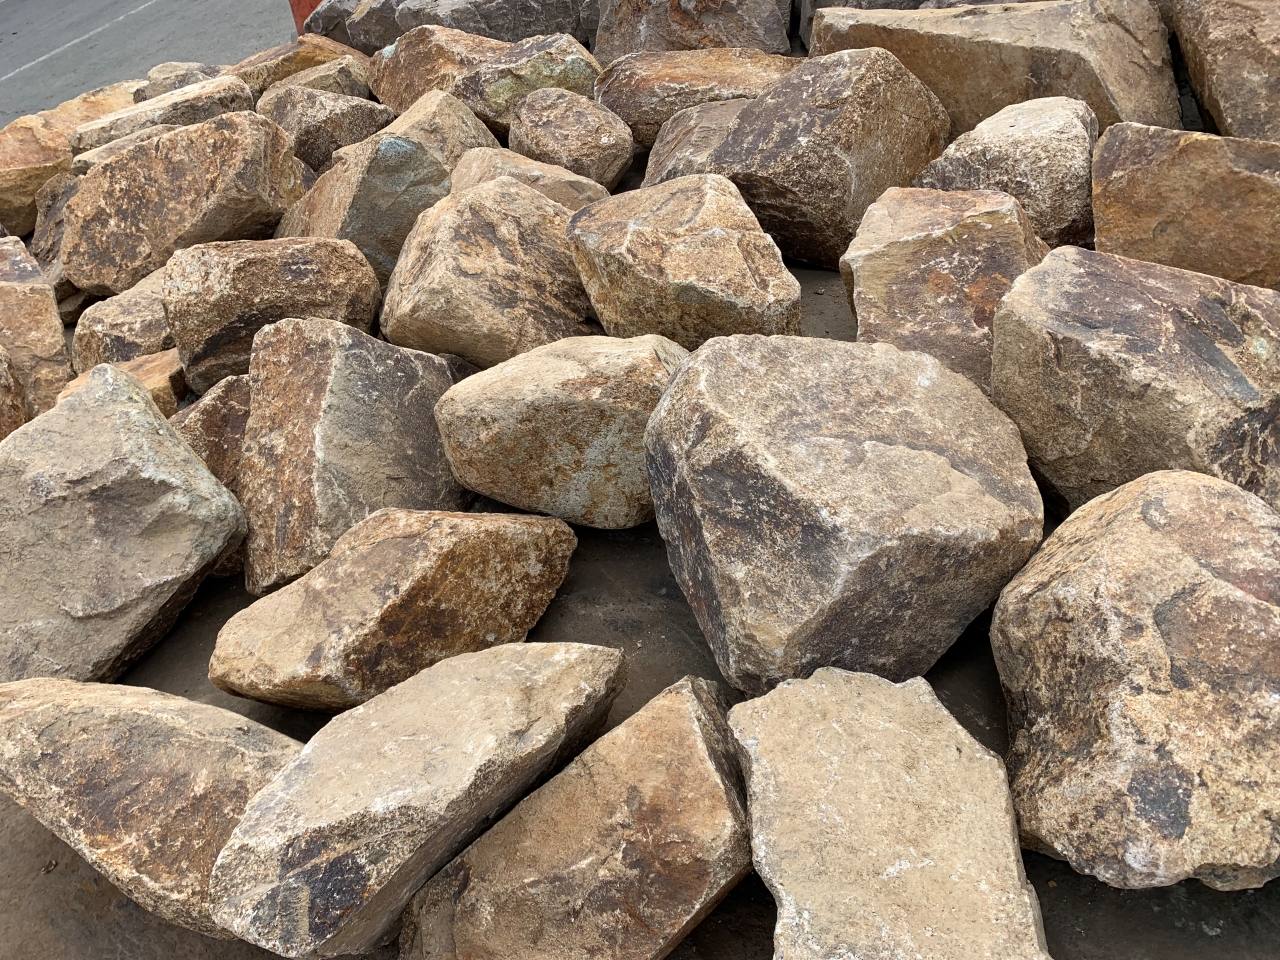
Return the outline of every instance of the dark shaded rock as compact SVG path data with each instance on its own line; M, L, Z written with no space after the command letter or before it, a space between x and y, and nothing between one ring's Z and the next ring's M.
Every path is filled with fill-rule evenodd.
M345 23L351 46L365 54L373 55L383 48L395 42L404 31L397 23L396 16L399 0L360 0Z
M225 377L197 400L171 417L169 422L179 436L201 460L215 477L233 494L238 496L241 458L250 407L250 389L248 375Z
M0 346L0 441L26 422L23 385L18 377L6 350Z
M304 24L304 32L318 34L345 45L352 46L352 41L345 22L354 12L360 0L323 0L307 18Z
M22 388L26 415L29 419L53 407L60 391L73 376L62 324L52 286L48 284L39 266L17 237L0 238L0 348L7 352L13 372Z
M600 0L600 13L594 48L602 63L610 64L622 56L643 51L676 51L714 47L725 48L753 48L774 54L788 54L790 50L787 32L791 3L782 4L775 0L734 0L728 3L700 0L675 5L659 0Z
M356 143L372 135L395 119L395 113L390 108L366 99L306 87L290 85L276 88L263 95L258 106L258 112L274 121L293 137L293 148L296 156L318 172L327 168L336 149Z
M79 190L80 178L69 173L61 173L50 179L36 195L37 214L35 227L30 242L30 253L41 266L48 280L48 269L52 264L60 264L61 247L65 226L65 208L67 203ZM53 283L55 295L60 301L75 292L74 286L64 279L62 284Z
M407 30L426 25L437 25L503 41L514 42L533 36L554 33L568 34L585 43L595 37L594 29L588 31L581 21L582 0L401 0L395 17L401 28Z

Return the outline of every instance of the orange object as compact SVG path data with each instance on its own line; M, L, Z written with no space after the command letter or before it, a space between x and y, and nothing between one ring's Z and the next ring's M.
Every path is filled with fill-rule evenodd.
M295 22L297 31L300 36L303 32L303 27L306 19L320 4L321 0L290 0L290 4Z

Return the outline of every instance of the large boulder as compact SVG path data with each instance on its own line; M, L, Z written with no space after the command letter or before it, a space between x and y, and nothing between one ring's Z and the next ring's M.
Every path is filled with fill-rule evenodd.
M170 424L181 439L191 448L210 471L233 495L239 495L239 481L243 447L251 401L249 379L246 374L224 378L202 396L170 418Z
M53 288L47 283L38 264L27 252L21 241L15 237L2 237L0 241L0 348L6 351L14 374L22 389L25 412L28 419L49 409L55 404L59 393L73 375Z
M584 30L581 21L581 0L400 0L396 16L397 22L402 29L412 29L427 25L437 25L503 41L516 41L540 34L565 33L584 41L595 35Z
M437 152L445 166L451 170L466 151L475 147L498 147L498 141L483 123L458 99L443 91L428 91L384 129L386 133L410 138Z
M84 388L0 442L0 541L7 545L0 553L0 682L42 675L84 680L112 680L166 632L209 571L238 546L245 533L245 517L239 505L172 430L140 382L107 364L95 368Z
M793 7L797 20L797 33L806 50L812 47L812 35L814 18L817 11L827 7L839 7L859 9L884 9L907 10L934 6L929 0L922 3L918 0L795 0ZM988 2L990 0L966 0L966 4ZM945 0L939 0L944 6L951 5ZM1024 2L1024 0L1011 0L1011 2Z
M705 173L709 169L711 153L724 141L738 116L753 100L747 99L735 99L724 101L714 101L680 110L664 123L648 155L644 180L641 186L648 187L675 178Z
M1005 590L995 610L990 638L1009 706L1013 795L1025 841L1116 887L1135 888L1169 885L1193 876L1222 891L1258 887L1280 875L1280 841L1273 798L1280 794L1280 661L1280 516L1257 498L1226 482L1183 470L1151 473L1087 503L1063 523Z
M1036 893L1025 876L1006 774L1001 760L964 730L920 677L896 684L868 674L823 667L808 680L786 682L766 696L733 707L729 719L745 772L754 865L779 904L774 943L777 956L875 957L879 960L914 960L922 956L964 960L1049 960Z
M253 109L254 97L247 85L237 77L227 76L202 81L129 106L121 110L87 122L76 128L69 141L74 155L93 150L123 137L129 136L155 125L188 125L202 122L223 114Z
M800 286L784 265L777 247L761 227L733 183L721 176L700 174L625 193L591 205L574 216L569 226L575 262L597 315L608 333L622 338L650 333L661 334L692 350L711 337L737 333L800 334Z
M512 151L536 160L561 166L595 181L611 191L630 167L635 145L629 127L616 115L590 98L559 88L543 88L529 93L516 110L509 131L509 144Z
M293 137L294 154L314 170L323 170L328 167L335 150L362 141L388 125L397 116L391 108L360 97L295 85L278 86L262 96L257 111L276 123Z
M361 53L372 55L396 41L403 32L396 19L397 9L402 0L360 0L344 22L352 46Z
M369 84L370 62L367 58L349 54L291 75L275 83L264 92L258 103L259 110L270 99L289 86L299 86L367 99L371 93Z
M6 350L0 345L0 441L26 422L23 384L18 377Z
M150 141L181 128L182 124L155 124L110 141L102 146L77 154L72 161L70 173L75 176L78 190L78 179L100 163L117 155L137 144Z
M146 355L112 365L133 377L143 386L163 417L168 418L176 414L179 403L186 397L187 391L182 363L175 348L154 354ZM61 403L89 384L92 370L68 382L59 395L57 403Z
M352 39L346 27L346 21L354 12L360 0L322 0L307 17L303 25L303 32L321 35L347 46L352 46Z
M149 275L125 292L93 304L86 309L76 324L72 344L72 362L77 374L84 374L100 363L115 363L171 349L175 346L164 309L163 292L165 269L161 268Z
M224 74L238 77L248 85L256 99L273 84L310 68L347 56L361 56L358 52L350 47L325 37L307 34L291 41L250 56L242 61L225 69Z
M490 823L560 763L575 755L600 729L626 675L620 651L580 644L509 644L444 660L330 722L253 800L214 867L211 885L215 919L234 934L289 958L363 952L377 945L417 889Z
M609 197L609 192L596 181L554 164L544 163L501 148L476 147L467 151L458 162L452 173L451 192L460 193L500 177L510 177L531 187L572 212L576 212L588 204Z
M1032 467L1073 509L1122 484L1155 470L1190 469L1231 481L1280 507L1280 447L1275 442L1275 411L1280 401L1280 293L1171 268L1065 246L1051 252L1040 264L1018 277L994 317L993 401L1019 426Z
M31 679L0 685L0 734L6 746L0 753L0 788L136 902L166 920L215 938L230 937L210 917L209 880L215 859L239 821L249 800L302 748L300 743L231 711L145 688L50 679Z
M789 54L790 48L787 32L791 4L774 0L694 0L678 5L658 0L600 0L599 24L596 32L594 50L603 63L610 64L625 55L645 51L675 51L714 47L725 48L754 48L772 54Z
M167 94L179 89L217 77L222 71L222 67L194 61L166 61L154 67L147 72L146 81L134 91L133 102L138 103Z
M457 80L472 69L507 52L511 44L446 27L422 26L407 32L393 44L371 58L371 87L380 101L401 114L426 93L433 90L449 92Z

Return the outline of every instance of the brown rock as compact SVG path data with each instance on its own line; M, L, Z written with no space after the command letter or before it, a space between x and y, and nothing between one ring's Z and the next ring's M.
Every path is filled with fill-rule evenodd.
M433 90L448 92L457 80L471 70L507 52L512 44L441 26L422 26L411 30L371 59L371 87L380 101L401 113L427 92Z
M194 452L223 486L238 497L241 459L250 406L250 388L248 375L225 377L191 405L171 416L169 423L178 435Z
M186 395L186 387L182 365L177 350L171 349L160 353L142 356L115 364L119 369L135 378L146 390L160 412L166 418L172 417L177 411L178 404ZM60 404L88 385L92 370L79 376L66 385L57 398Z
M164 309L163 298L164 267L149 275L125 292L89 306L81 316L76 326L72 346L72 360L76 373L84 374L100 363L117 363L168 350L175 346Z
M1004 591L996 607L990 639L1009 704L1013 796L1026 842L1068 860L1075 869L1122 888L1162 887L1194 876L1220 891L1258 887L1280 875L1280 839L1272 799L1280 790L1280 667L1274 653L1280 643L1280 517L1257 498L1224 481L1185 471L1150 473L1086 504L1062 524Z
M364 140L386 126L396 117L390 108L365 99L299 86L284 86L262 96L257 111L278 124L293 137L295 155L315 170L322 171L328 167L333 153L336 149Z
M225 74L239 77L249 86L256 99L272 85L304 70L347 56L352 56L359 60L363 59L359 51L324 37L308 34L304 34L294 41L277 46L253 55L235 65L226 68Z
M388 133L406 137L436 151L447 169L452 170L466 150L478 147L498 147L498 142L486 126L458 99L443 91L428 91L384 129Z
M0 346L0 441L26 422L23 385L16 372L6 350Z
M7 352L15 375L22 387L26 414L28 420L55 405L58 394L73 375L53 288L47 284L39 266L16 237L0 238L0 348Z
M648 156L645 177L642 186L648 187L672 179L708 172L711 154L724 140L737 117L752 101L748 99L736 99L719 102L710 102L679 111L663 125Z
M133 93L133 102L139 103L218 76L222 71L222 67L196 62L184 62L170 61L159 64L148 71L146 79Z
M274 92L287 86L299 86L366 99L370 97L369 74L372 67L368 58L350 54L294 74L279 81L263 93L262 98L266 98Z
M253 109L253 95L243 82L234 76L224 76L185 86L163 95L136 103L115 112L82 124L75 129L70 140L73 155L101 147L113 141L156 125L188 125L202 122L223 114Z
M608 957L618 960L654 960L664 956L750 869L746 814L730 733L724 720L725 700L716 684L688 676L660 693L637 713L583 751L565 770L522 802L420 890L407 911L400 943L402 960L453 960L473 956Z
M622 56L643 51L675 51L708 48L753 48L774 54L788 54L790 49L787 33L790 4L782 5L776 0L736 0L732 3L690 2L676 6L657 0L601 0L599 24L594 50L602 63L611 64Z
M79 191L80 177L64 172L53 177L41 188L36 197L37 216L35 228L29 242L30 252L40 266L46 282L53 287L55 297L60 301L78 292L72 283L66 280L61 261L61 248L65 227L65 209L67 202Z
M594 180L609 190L614 188L630 166L634 145L630 129L620 118L604 107L581 95L559 88L543 88L529 93L516 110L509 131L510 146L513 151L536 160L561 166Z
M531 159L506 149L478 147L467 151L453 170L451 193L459 194L479 185L501 177L510 177L533 188L573 213L592 202L609 197L608 191L594 180L577 174L560 166Z
M82 176L98 164L119 154L139 143L150 141L180 128L178 124L159 124L146 127L133 133L111 141L103 146L80 153L73 158L71 165L71 173L78 177Z

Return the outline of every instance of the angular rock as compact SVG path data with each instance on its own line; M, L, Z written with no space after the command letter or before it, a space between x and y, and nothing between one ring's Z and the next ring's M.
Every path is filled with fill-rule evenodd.
M476 956L606 956L620 960L650 960L664 956L751 868L746 813L731 735L724 719L725 699L715 683L688 676L660 693L637 713L583 751L566 769L520 804L436 876L416 896L406 913L400 943L403 960L448 960Z
M0 733L7 747L0 756L0 788L135 901L166 920L213 937L229 937L211 919L208 886L214 862L250 800L302 747L297 741L230 711L145 688L50 679L30 679L0 686Z
M420 885L542 777L579 750L601 727L626 675L622 655L616 650L579 644L508 644L447 659L330 722L253 800L215 865L211 883L216 921L240 937L286 956L331 956L373 948Z
M36 224L29 243L30 252L40 266L46 282L54 288L55 298L62 300L76 293L76 288L65 277L60 258L62 241L65 230L65 209L67 202L79 191L80 177L64 172L53 177L41 188L36 197L37 215Z
M449 196L419 217L388 284L381 320L382 333L394 344L432 353L451 353L486 368L538 346L565 338L593 333L587 322L591 307L574 263L567 235L570 212L531 187L505 176Z
M259 103L257 111L278 124L293 137L295 155L314 169L320 171L326 169L335 150L364 140L389 124L396 116L390 108L366 99L300 86L282 86L264 94Z
M903 350L917 350L935 356L947 369L965 376L989 396L991 387L992 322L997 305L1017 277L1043 259L1049 248L1036 236L1018 201L1006 193L984 190L947 192L935 190L892 188L868 208L857 235L839 264L860 342L888 342Z
M18 377L6 350L0 345L0 441L26 422L23 385Z
M456 81L471 70L507 52L512 44L445 27L423 26L411 30L371 59L371 87L380 101L401 113L430 90L450 91Z
M921 677L896 684L872 675L822 667L808 680L789 680L764 697L734 706L728 715L745 773L754 865L779 905L774 944L777 956L858 957L911 960L924 956L964 960L1049 960L1036 892L1025 876L1003 762L960 727Z
M119 154L139 143L150 141L180 128L178 124L157 124L140 130L112 141L100 147L80 153L73 158L71 166L71 173L78 177L82 176L98 164Z
M559 88L543 88L528 94L516 110L509 131L510 148L515 152L539 161L558 165L596 181L611 191L630 167L634 144L630 129L619 117L587 97Z
M939 98L950 117L954 135L968 131L1006 106L1033 99L1060 96L1081 99L1091 107L1101 128L1126 120L1171 127L1180 126L1180 114L1165 28L1148 0L1054 0L1050 2L908 11L824 9L815 16L811 55L819 56L845 49L879 47L892 53Z
M182 62L170 61L160 64L148 71L146 81L133 92L133 101L138 103L164 95L179 89L217 77L222 71L222 67L196 62Z
M345 45L351 46L351 38L344 21L354 13L359 0L323 0L304 21L304 32L318 34Z
M94 369L85 388L0 442L0 540L9 548L0 552L0 682L41 675L87 680L112 680L164 634L207 574L245 535L245 517L237 503L171 429L139 381L107 364Z
M540 347L454 385L436 405L435 412L451 469L465 487L505 504L594 527L619 530L647 522L654 514L645 468L644 431L649 417L687 351L663 337L651 335L633 338L577 337Z
M224 74L239 77L248 85L256 98L272 85L288 77L321 64L347 56L358 55L358 51L328 38L305 33L294 41L277 46L253 55L238 63L225 69Z
M736 0L726 3L703 0L673 6L659 0L601 0L599 22L594 49L601 63L610 64L625 55L645 51L675 51L708 48L753 48L774 54L788 54L790 50L787 32L791 3L784 6L776 0Z
M950 128L946 112L936 97L893 56L882 50L852 50L809 59L740 111L722 143L711 154L707 172L723 174L736 183L746 201L785 254L823 266L834 267L853 238L864 211L887 187L906 186L941 151Z
M223 114L253 109L253 95L245 83L234 76L224 76L185 86L168 93L133 104L123 109L80 125L72 134L70 141L73 154L78 154L104 146L113 141L156 125L188 125L202 122Z
M182 366L177 350L171 349L160 353L142 356L116 364L120 370L135 378L146 390L163 417L168 418L177 414L178 403L186 396L187 390ZM62 403L88 385L92 370L69 382L58 396L58 402Z
M240 466L250 407L250 388L248 375L225 377L197 400L170 418L170 424L181 439L191 448L210 471L232 494L239 496Z
M798 20L798 34L806 49L812 46L813 21L817 10L829 7L843 7L857 9L895 9L904 10L933 7L928 1L921 3L917 0L796 0L795 9ZM985 0L971 0L975 4L985 2ZM1010 2L1022 2L1022 0L1010 0ZM969 0L964 4L969 6Z
M72 346L72 361L76 374L84 374L100 363L117 363L150 354L160 353L175 346L164 309L163 288L165 270L161 267L125 292L89 306L81 316L76 326Z
M392 346L341 323L319 319L289 319L265 328L256 335L250 369L251 405L241 463L239 492L248 520L246 586L258 596L294 580L325 559L342 534L365 517L385 507L450 510L464 508L471 498L451 475L431 408L453 382L447 362L437 357Z
M452 170L465 151L477 147L498 147L498 142L484 124L458 99L442 91L428 91L385 128L385 132L412 139L437 152L446 168Z
M681 110L663 125L649 153L643 186L648 187L668 180L708 172L711 154L724 140L737 117L752 101L748 99L736 99L725 101L707 103Z
M565 522L544 517L398 510L377 511L341 537L327 559L298 580L234 615L221 630L208 671L213 685L237 695L305 709L344 710L364 702L446 658L523 640L547 607L565 575L577 540Z
M1185 269L1255 286L1280 288L1280 143L1239 139L1125 123L1112 126L1098 143L1093 166L1093 201L1098 251Z
M1069 247L1057 249L1016 281L994 316L993 401L1019 426L1031 465L1074 509L1122 484L1156 470L1188 469L1234 482L1274 505L1280 505L1280 447L1275 442L1276 410L1280 400L1280 293L1167 267Z
M0 238L0 348L7 352L14 374L22 387L26 417L30 419L52 407L60 391L73 376L60 316L52 287L46 282L39 266L17 237Z
M903 352L888 344L845 343L812 338L740 336L710 340L682 367L653 413L646 435L650 486L672 569L726 678L739 689L758 695L779 682L830 665L873 672L897 681L925 673L1020 568L1042 538L1043 508L1016 429L970 382L924 354Z
M1258 887L1280 875L1280 838L1270 800L1280 789L1280 745L1273 734L1280 719L1280 667L1274 654L1280 639L1280 517L1259 499L1224 481L1182 471L1150 473L1086 504L1064 522L1003 592L992 622L991 641L1010 709L1012 794L1026 842L1068 860L1075 869L1122 888L1165 886L1193 876L1221 891Z
M407 30L427 25L437 25L510 42L541 34L554 33L571 34L584 43L594 38L594 30L587 31L581 21L581 0L400 0L395 18L402 29Z
M296 73L279 81L265 91L259 101L259 109L261 113L262 100L287 86L298 86L366 99L371 93L369 84L370 64L367 58L354 55L347 55Z
M74 326L85 309L102 299L84 291L73 289L69 295L58 301L58 310L60 319L65 327ZM62 275L62 268L60 263L54 263L45 277ZM49 281L56 291L65 279Z
M998 190L1014 196L1023 207L1037 235L1051 246L1088 243L1093 236L1093 210L1091 204L1091 165L1098 134L1097 118L1085 102L1065 97L1048 97L1005 107L953 141L944 152L917 176L912 186L941 190Z
M366 55L370 55L395 42L404 31L396 22L396 11L400 0L360 0L346 21L346 29L353 47Z
M466 151L452 172L451 193L460 193L500 177L510 177L531 187L573 213L590 203L609 197L608 191L597 182L559 166L530 159L507 149L479 147Z
M176 250L202 243L269 236L287 207L304 194L301 164L292 154L289 134L264 117L243 111L179 129L152 142L136 145L86 173L79 192L67 205L62 255L68 278L82 290L105 295L122 292L165 264Z

